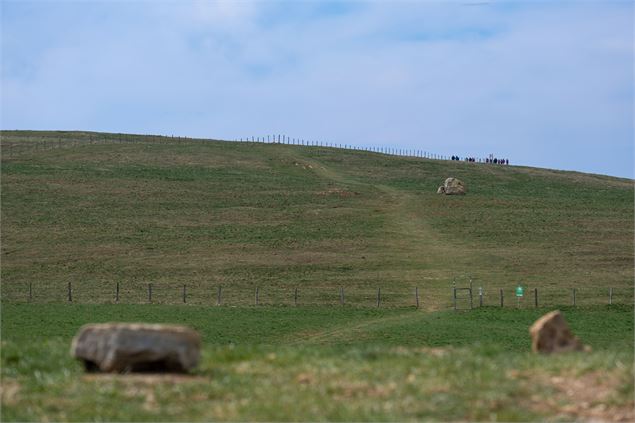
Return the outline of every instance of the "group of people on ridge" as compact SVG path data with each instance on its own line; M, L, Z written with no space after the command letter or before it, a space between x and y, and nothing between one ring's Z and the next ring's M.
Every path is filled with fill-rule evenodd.
M487 158L486 158L485 162L487 163L500 164L507 165L509 164L509 160L507 159L501 159L493 158L495 159Z
M509 160L507 159L489 158L482 159L478 159L473 157L465 157L464 160L466 162L472 162L487 163L498 164L509 165ZM456 161L461 161L460 157L458 156L453 155L452 157L451 155L451 160Z

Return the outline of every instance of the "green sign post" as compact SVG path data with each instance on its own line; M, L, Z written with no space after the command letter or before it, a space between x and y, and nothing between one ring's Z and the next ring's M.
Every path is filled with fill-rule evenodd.
M515 291L517 299L517 308L520 308L520 300L522 296L523 298L524 292L524 288L520 285L518 285Z

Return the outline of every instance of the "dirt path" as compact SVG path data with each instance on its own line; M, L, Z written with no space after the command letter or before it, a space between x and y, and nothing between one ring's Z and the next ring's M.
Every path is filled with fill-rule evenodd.
M329 167L317 159L308 158L294 155L294 159L310 164L316 174L328 180L341 185L350 190L371 191L377 191L384 199L380 205L380 209L385 216L387 224L385 228L386 234L383 255L387 257L393 256L395 262L403 262L405 257L407 267L418 269L431 269L424 272L418 271L408 277L415 283L424 281L440 284L450 284L453 277L465 278L460 271L470 261L468 252L463 251L461 247L452 244L449 240L445 239L425 220L425 204L423 196L404 191L385 184L378 184L362 180L345 174ZM401 277L406 269L398 269L391 277ZM438 263L448 263L448 267L439 266ZM454 263L459 263L456 267L452 268Z
M413 320L415 312L409 310L395 315L385 316L366 320L359 322L342 324L321 330L297 334L293 334L294 340L287 342L288 345L295 345L318 344L327 343L335 339L358 339L359 335L363 335L363 332L374 326L383 326L387 324L395 324L404 321Z
M422 202L413 194L382 184L375 184L363 181L336 171L318 160L295 155L290 150L289 157L304 164L310 165L315 173L325 179L344 186L351 191L357 188L364 191L373 190L380 192L386 199L382 205L382 211L389 216L387 221L391 223L387 230L396 234L402 245L404 240L427 246L427 253L431 254L431 249L439 248L441 254L447 251L437 233L421 218L421 214L415 212L421 210Z

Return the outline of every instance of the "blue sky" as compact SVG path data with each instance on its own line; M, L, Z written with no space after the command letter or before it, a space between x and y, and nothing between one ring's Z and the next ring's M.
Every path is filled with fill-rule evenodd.
M1 124L2 129L70 129L180 135L229 139L278 133L296 137L363 146L382 146L425 150L439 154L507 157L515 164L633 177L634 95L633 70L633 3L629 1L508 2L496 1L375 1L371 2L263 1L192 2L183 1L35 2L6 0L2 1Z

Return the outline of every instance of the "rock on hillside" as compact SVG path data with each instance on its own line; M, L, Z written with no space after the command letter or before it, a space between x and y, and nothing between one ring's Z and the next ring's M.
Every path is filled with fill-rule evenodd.
M201 338L197 332L184 326L152 324L105 323L107 324L91 324L83 326L72 342L71 355L83 361L87 371L118 372L186 372L193 369L199 362Z
M589 348L584 346L577 337L572 334L564 318L560 312L556 310L544 315L533 324L530 329L530 333L532 338L532 349L534 352L547 353L552 353L589 350Z
M443 185L438 188L437 192L438 194L455 195L466 195L466 188L464 182L456 178L449 177L445 180Z

